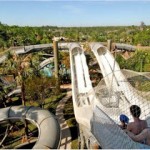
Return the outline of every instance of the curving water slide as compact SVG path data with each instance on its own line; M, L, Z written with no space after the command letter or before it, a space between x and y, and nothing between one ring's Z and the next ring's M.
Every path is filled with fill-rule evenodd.
M54 57L49 57L51 58L46 59L39 64L39 69L41 69L47 65L53 62L54 62Z
M59 124L57 120L53 114L46 110L44 110L38 107L34 107L30 106L31 107L25 106L14 106L10 107L4 108L0 110L0 123L6 123L15 122L19 120L23 120L25 119L37 126L38 130L38 135L39 135L36 143L33 148L34 149L56 149L59 147L60 141L60 128Z

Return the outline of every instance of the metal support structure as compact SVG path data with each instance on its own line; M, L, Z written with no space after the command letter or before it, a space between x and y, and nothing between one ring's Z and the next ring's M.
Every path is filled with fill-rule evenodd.
M107 40L107 47L110 52L111 50L112 44L112 40Z
M59 69L58 64L58 41L53 41L53 45L54 55L54 61L55 73L55 77L58 78Z
M59 61L58 47L58 41L55 41L54 39L53 44L54 57L54 61L55 73L55 77L57 81L56 86L57 90L60 91L60 87L59 74L59 64L58 59Z

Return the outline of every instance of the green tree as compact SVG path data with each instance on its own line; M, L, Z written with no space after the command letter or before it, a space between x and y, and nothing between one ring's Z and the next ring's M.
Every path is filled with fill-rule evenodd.
M54 77L51 78L43 76L38 77L34 75L33 76L27 79L25 83L26 91L26 97L27 97L29 101L34 101L38 102L38 103L40 107L44 107L45 102L45 98L49 97L53 94L55 93L53 92L55 89L56 81Z
M127 68L126 67L126 61L119 53L116 57L116 61L118 62L121 69Z
M32 59L31 58L31 54L30 54L26 56L18 56L18 55L14 53L8 52L8 60L3 63L2 66L3 70L1 71L5 74L13 74L18 86L21 86L22 105L25 105L26 100L25 99L25 80L29 77L35 72L35 67L33 67Z

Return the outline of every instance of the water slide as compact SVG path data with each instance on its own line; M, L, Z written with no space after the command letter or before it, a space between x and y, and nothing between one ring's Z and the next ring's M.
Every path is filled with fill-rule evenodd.
M111 53L104 46L99 43L92 43L91 47L96 57L103 75L103 80L104 84L99 84L94 90L91 83L91 82L87 64L84 52L80 45L76 43L72 43L65 45L69 48L70 56L71 71L72 85L72 92L74 111L76 119L83 131L85 136L88 137L87 144L92 139L93 141L97 140L100 145L104 148L119 148L117 149L124 148L144 148L148 146L132 141L117 125L118 117L121 113L129 114L129 106L133 104L140 105L143 111L141 118L149 117L149 103L139 95L138 95L136 90L128 83L126 77L122 73L118 64L115 60ZM119 105L112 105L117 103ZM111 105L104 105L109 104Z
M91 148L90 145L95 144L95 143L102 146L100 147L109 149L113 148L117 149L124 148L130 149L131 148L150 148L149 146L135 142L116 124L119 120L119 114L124 113L131 116L129 113L129 106L133 104L140 105L144 110L142 116L140 116L144 118L149 116L149 110L147 105L147 101L138 95L136 90L127 82L127 80L120 70L119 66L111 54L107 49L107 48L100 44L96 43L91 44L91 48L95 55L100 66L101 71L103 76L102 84L98 85L95 89L92 86L84 52L80 45L76 43L71 43L73 44L68 45L70 54L71 71L72 83L72 93L74 110L76 119L79 124L81 144L84 149L84 143ZM106 103L110 103L111 105L106 105L102 101ZM112 104L114 103L118 106Z
M47 65L53 62L54 62L54 57L49 57L51 58L46 59L39 64L39 68L41 69Z
M13 90L7 94L7 97L10 97L15 94L20 94L21 92L21 87L17 87L17 88Z
M78 121L82 124L90 129L91 129L91 125L90 120L92 119L93 113L95 107L98 106L104 111L108 114L112 113L114 110L114 108L108 108L102 105L96 95L91 82L87 64L86 61L85 55L83 50L80 46L79 44L75 43L71 44L70 44L69 48L70 56L71 69L72 85L72 90L74 109L77 122ZM116 107L115 110L116 111L113 115L114 117L112 118L118 119L118 116L121 112L121 110L117 108ZM88 113L87 115L87 111L88 109Z
M55 149L59 148L60 140L60 126L56 118L53 114L46 110L42 110L41 108L35 107L28 107L18 106L14 106L12 107L4 108L0 110L0 123L9 123L9 120L11 120L11 122L15 122L15 121L24 119L24 118L28 120L37 126L39 134L38 139L33 149ZM35 49L42 49L51 46L52 48L52 45L46 45L27 46L26 49L24 48L17 49L16 52L18 54L24 54ZM53 58L49 58L40 63L39 67L42 68L46 65L53 61ZM11 96L11 95L20 93L22 89L18 88L10 92L7 96ZM4 55L0 57L0 63L1 63L7 59L7 57L8 56ZM62 45L61 49L66 48L66 44L62 44Z
M36 143L33 148L34 149L55 149L59 148L60 140L60 126L55 116L47 110L44 110L38 107L34 107L30 106L31 107L25 106L14 106L10 107L4 108L0 110L0 121L1 125L3 123L17 122L16 121L25 119L37 126L38 130L38 135L39 135Z
M25 54L35 52L41 51L46 49L50 49L48 48L52 49L53 48L53 44L51 43L49 44L41 44L35 45L25 46L15 47L9 50L16 52L15 53L19 55L21 54ZM66 50L68 47L68 43L58 43L58 49L62 50ZM0 63L1 63L7 59L7 55L5 54L1 56L0 57Z
M149 106L149 102L138 94L138 93L131 85L123 74L118 64L115 60L113 56L108 49L99 43L93 43L92 45L91 43L91 48L96 57L102 73L104 78L104 80L109 91L109 93L114 93L114 95L118 95L119 99L119 106L118 106L121 111L122 112L126 112L130 116L129 108L128 111L125 109L130 107L128 106L136 104L137 105L138 105L143 109L143 113L141 114L141 118L144 119L149 116L150 112ZM111 100L113 100L113 95L111 95ZM114 97L115 99L117 98L115 97Z
M149 118L150 112L149 101L142 97L135 88L134 89L123 74L118 64L115 60L113 56L108 49L99 43L92 43L90 46L97 59L99 65L103 76L103 78L102 82L98 85L96 91L95 89L96 99L94 100L95 106L92 112L94 112L93 117L91 122L92 124L92 128L91 132L93 133L100 144L103 148L113 148L118 149L123 148L128 149L135 148L137 149L150 148L150 146L135 142L130 138L128 136L124 131L120 129L116 123L119 121L119 115L123 113L127 115L130 119L132 122L132 118L129 111L129 107L132 105L138 105L142 108L142 113L140 117L143 119L145 119ZM105 103L112 103L116 102L118 104L117 106L109 105L103 105L105 104L101 102L105 100ZM149 120L147 120L147 121L149 125ZM99 94L98 96L96 95Z
M89 129L91 128L90 121L90 120L92 117L92 105L91 105L93 97L93 94L90 95L89 92L92 92L93 90L91 82L89 75L88 68L85 57L84 52L78 43L72 43L69 45L68 46L70 54L70 63L71 69L72 87L72 91L73 103L75 115L77 122L81 124ZM87 112L88 109L88 114Z

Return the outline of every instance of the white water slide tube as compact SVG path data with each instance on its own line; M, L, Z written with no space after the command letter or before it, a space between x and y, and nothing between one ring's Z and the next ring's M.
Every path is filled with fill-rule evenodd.
M59 124L57 120L53 114L46 110L44 110L38 107L26 106L12 106L14 107L9 107L1 109L0 110L0 123L7 123L14 122L16 121L25 119L31 122L37 126L38 130L38 135L39 135L36 143L33 148L34 149L56 149L59 147L60 141L60 128Z
M10 97L15 94L20 94L21 92L21 87L17 87L19 88L15 89L7 94L8 97Z
M75 115L77 122L90 129L90 120L92 116L92 107L91 103L93 98L93 95L88 93L93 91L93 90L91 82L89 75L88 68L85 57L84 52L80 46L80 45L76 43L73 43L69 45L68 46L70 54L71 71L72 83L72 92L74 109Z
M49 57L51 58L46 59L39 64L39 68L41 69L47 65L53 62L54 62L54 57Z
M53 44L40 44L38 45L34 45L17 47L13 50L11 51L13 51L17 54L20 55L21 54L32 53L34 51L39 52L37 51L42 51L46 48L53 48ZM58 43L58 48L61 50L66 50L68 47L68 43ZM7 54L3 54L5 55L0 56L0 63L3 63L7 58Z
M131 105L138 105L143 109L144 109L141 115L141 118L144 119L149 116L150 112L149 107L149 102L138 94L136 90L131 86L121 71L119 66L117 62L115 60L113 56L108 49L99 43L93 43L90 45L92 50L96 57L102 73L107 87L110 91L117 92L115 93L120 94L119 109L122 111L120 112L124 112L124 109ZM130 114L128 109L127 115L128 114Z

